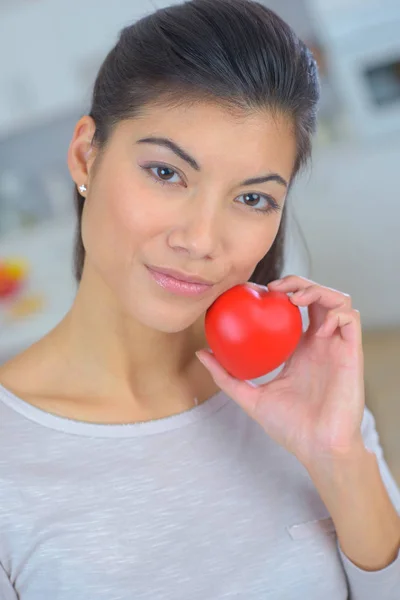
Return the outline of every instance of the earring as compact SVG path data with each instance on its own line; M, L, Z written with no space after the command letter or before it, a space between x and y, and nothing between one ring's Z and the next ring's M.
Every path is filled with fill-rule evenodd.
M87 191L86 185L85 184L81 184L83 185L79 186L79 191L81 194Z

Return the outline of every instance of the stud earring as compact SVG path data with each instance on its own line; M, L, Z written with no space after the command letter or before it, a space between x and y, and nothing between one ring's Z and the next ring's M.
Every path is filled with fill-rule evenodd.
M81 194L87 191L86 185L85 184L81 184L83 185L79 186L79 191Z

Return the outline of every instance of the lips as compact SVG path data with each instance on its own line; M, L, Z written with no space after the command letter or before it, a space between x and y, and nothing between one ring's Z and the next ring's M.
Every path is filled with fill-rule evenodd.
M192 276L189 274L183 273L179 271L172 269L167 268L151 267L147 267L151 270L161 274L166 275L175 279L179 281L200 285L212 286L215 283L204 278L197 276Z
M186 296L191 297L200 296L207 293L214 288L212 285L208 285L203 283L199 284L181 280L148 267L146 267L152 279L155 280L158 285L166 291L175 295Z

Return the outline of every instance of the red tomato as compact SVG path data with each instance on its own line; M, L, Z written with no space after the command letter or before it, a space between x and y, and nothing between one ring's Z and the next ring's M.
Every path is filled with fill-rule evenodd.
M7 298L15 293L20 290L22 283L20 280L16 280L7 273L6 267L0 263L0 299Z
M302 335L302 319L300 309L292 303L286 293L277 291L257 290L245 284L240 284L231 288L219 296L205 313L205 332L207 341L217 360L233 376L242 380L254 379L273 371L288 359L298 345Z

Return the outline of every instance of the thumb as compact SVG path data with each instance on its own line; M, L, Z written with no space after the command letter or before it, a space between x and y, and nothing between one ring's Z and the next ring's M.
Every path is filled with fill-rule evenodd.
M200 350L195 353L200 362L206 367L212 376L216 384L244 410L250 417L254 418L255 410L257 404L258 394L258 386L251 381L241 380L234 377L219 363L212 352L208 350Z

